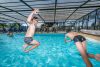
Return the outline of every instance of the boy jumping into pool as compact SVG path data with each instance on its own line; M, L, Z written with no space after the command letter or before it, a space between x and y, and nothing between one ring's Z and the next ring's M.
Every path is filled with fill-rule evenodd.
M80 35L77 34L79 33L73 32L69 29L67 34L65 36L65 42L68 42L72 40L74 41L78 50L80 53L83 59L86 64L87 67L93 67L92 63L90 62L88 58L93 58L99 61L100 61L100 54L92 55L94 54L88 54L86 50L86 41L85 37L84 37ZM67 37L71 39L71 40L66 40Z
M37 47L38 45L39 47L39 42L35 40L32 39L32 38L35 33L35 28L38 21L36 20L39 19L35 16L33 15L37 14L38 10L39 9L33 9L32 13L29 15L27 20L29 23L29 27L28 28L25 36L24 41L26 44L23 45L23 48L25 52L28 52L33 49ZM25 49L29 46L31 46L29 49Z

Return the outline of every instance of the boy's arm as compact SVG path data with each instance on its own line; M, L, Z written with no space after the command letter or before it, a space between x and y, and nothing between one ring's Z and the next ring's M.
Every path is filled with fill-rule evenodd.
M29 52L30 51L36 47L38 46L36 45L33 46L27 50L25 50L25 52Z
M32 19L34 14L37 14L38 10L37 9L33 9L33 10L29 16L28 15L27 21L30 22L31 22Z

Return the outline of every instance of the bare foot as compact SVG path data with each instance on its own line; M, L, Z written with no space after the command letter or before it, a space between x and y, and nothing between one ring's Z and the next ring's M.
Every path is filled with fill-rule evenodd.
M28 53L30 51L28 50L24 50L24 52Z
M23 50L24 50L29 46L26 44L24 45L23 46Z
M95 57L96 60L100 61L100 54L96 54Z

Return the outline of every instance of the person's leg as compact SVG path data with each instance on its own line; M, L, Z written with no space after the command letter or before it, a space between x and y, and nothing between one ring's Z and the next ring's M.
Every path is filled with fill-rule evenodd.
M100 61L100 54L95 54L97 55L92 54L88 54L86 48L86 41L84 41L83 40L82 45L87 54L89 58L93 58L99 61Z
M86 52L87 52L86 45L86 41L83 41L82 44L83 47Z
M25 50L25 52L28 52L33 49L39 46L39 42L35 40L34 40L29 44L32 44L32 48L31 46L28 50Z
M85 51L81 42L77 42L75 43L77 48L81 55L83 59L86 64L87 67L93 67L91 62L89 61L86 51Z
M100 61L100 54L96 54L95 57L96 60Z
M23 46L23 50L25 50L29 45L28 44L24 44Z
M83 40L82 45L87 54L89 58L94 58L94 54L88 54L87 52L86 45L86 41L84 41Z
M34 45L31 47L37 48L35 47L39 46L40 43L38 41L34 40L29 44L33 44Z

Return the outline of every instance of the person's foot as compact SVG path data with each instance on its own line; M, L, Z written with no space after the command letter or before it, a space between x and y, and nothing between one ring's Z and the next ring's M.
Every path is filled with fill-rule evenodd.
M23 45L23 49L25 49L25 47L27 46Z
M27 46L26 44L24 45L23 46L23 50L25 50Z
M96 54L95 57L96 60L100 61L100 54Z
M28 50L24 50L24 52L28 53L30 51Z

